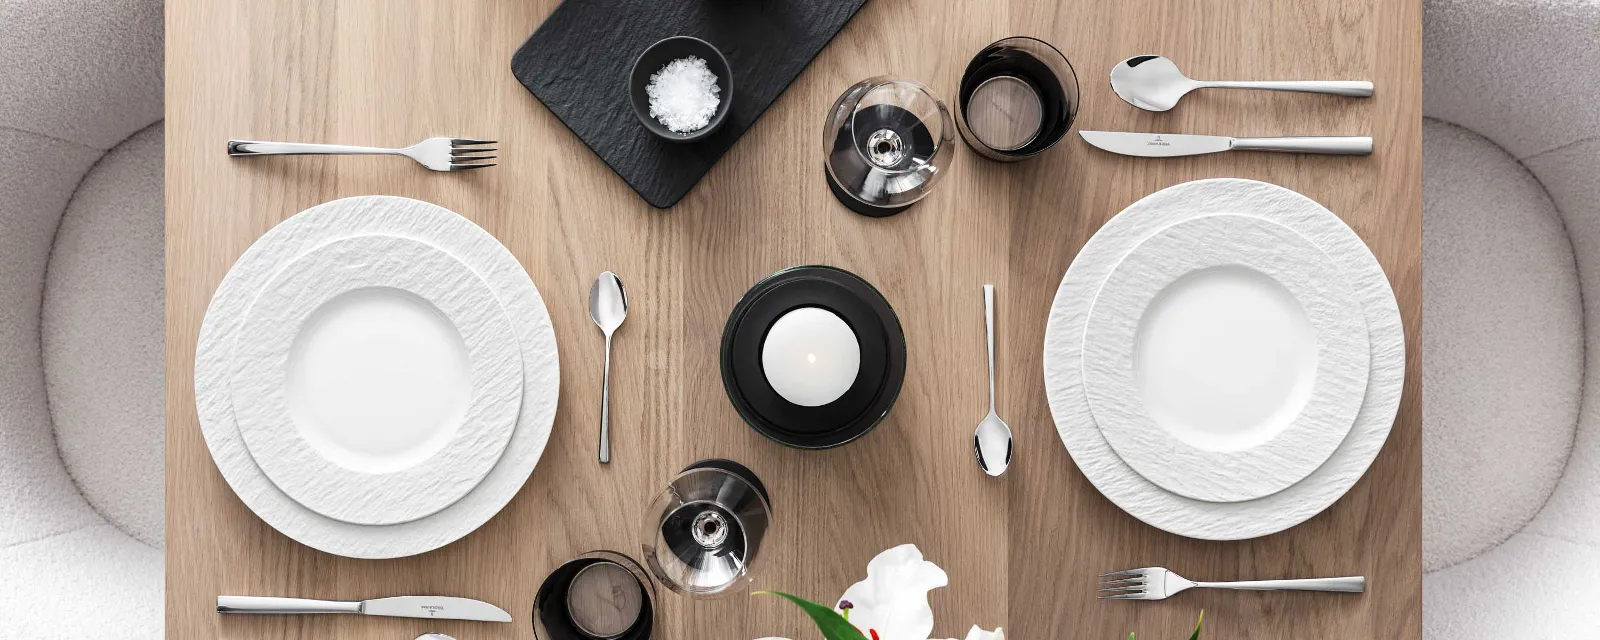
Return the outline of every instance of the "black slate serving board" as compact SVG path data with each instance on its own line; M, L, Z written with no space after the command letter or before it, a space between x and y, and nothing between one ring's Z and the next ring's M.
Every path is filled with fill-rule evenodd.
M512 57L511 68L517 79L648 203L662 209L676 204L758 118L867 0L565 0ZM721 50L732 69L733 101L727 119L718 131L695 143L674 143L653 136L639 122L629 106L628 76L636 56L659 39L679 35L699 37Z

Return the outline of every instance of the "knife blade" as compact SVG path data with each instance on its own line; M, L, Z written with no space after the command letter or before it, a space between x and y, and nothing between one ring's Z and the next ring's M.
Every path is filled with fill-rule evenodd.
M1206 154L1234 150L1241 150L1352 155L1367 155L1372 153L1373 142L1371 137L1307 137L1239 138L1205 135L1095 131L1080 131L1081 137L1095 147L1118 154L1145 157L1173 157Z
M470 620L496 622L512 622L510 614L491 604L467 598L443 596L400 596L361 601L333 601L306 599L250 596L217 596L217 612L231 614L295 614L342 613L394 617Z

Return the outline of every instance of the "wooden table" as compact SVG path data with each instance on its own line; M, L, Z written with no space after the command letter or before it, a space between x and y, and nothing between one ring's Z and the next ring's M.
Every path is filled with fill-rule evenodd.
M680 205L664 211L648 207L512 78L507 60L557 0L167 0L167 625L172 638L406 638L437 630L465 640L531 637L529 609L541 578L561 561L593 548L636 550L644 504L678 468L701 457L743 460L768 481L778 512L754 584L829 601L863 574L876 552L909 541L950 573L950 587L932 593L937 637L962 637L969 625L1002 626L1013 639L1181 638L1204 608L1209 638L1420 638L1420 3L1413 0L1069 1L872 0ZM252 515L228 488L209 458L194 409L192 365L199 326L214 288L243 249L275 223L318 202L360 194L397 194L441 204L481 224L520 258L548 302L562 354L563 382L553 438L531 480L501 514L460 542L418 557L375 562L337 558L293 543ZM1376 252L1398 295L1408 337L1405 400L1387 445L1361 483L1324 513L1283 533L1245 542L1200 542L1163 533L1119 511L1080 475L1055 433L1042 387L1041 344L1053 292L1077 250L1107 218L1147 193L1188 180L1227 176L1267 180L1306 194L1342 216ZM986 162L963 146L935 193L907 214L881 221L851 214L833 200L818 171L821 117L838 93L859 78L889 72L919 79L948 99L970 54L1010 34L1038 36L1057 45L1076 65L1084 94L1079 128L1255 135L1373 135L1377 151L1370 159L1240 153L1169 160L1127 159L1090 149L1074 136L1040 158L1012 166ZM745 427L725 397L717 369L718 341L727 313L746 288L775 269L822 262L855 271L885 291L904 325L912 361L900 400L885 424L856 444L826 452L789 451ZM1202 91L1168 114L1143 113L1117 99L1105 78L1117 60L1147 51L1167 54L1195 77L1238 79L1372 79L1375 99ZM322 617L220 617L212 611L218 593L356 598L434 592L486 599L514 612L515 624ZM501 139L500 167L457 175L430 173L399 158L300 158L233 161L222 152L229 137L401 145L447 133ZM1097 573L1156 563L1207 580L1361 574L1370 578L1366 595L1195 592L1161 603L1096 602ZM706 603L665 596L657 637L671 639L820 638L798 609L774 599L739 595ZM985 377L980 284L998 283L1001 408L1018 437L1013 469L1002 479L985 478L973 465L969 433L984 411ZM625 277L632 307L616 344L612 407L616 452L609 467L595 463L602 338L585 314L588 284L604 268Z

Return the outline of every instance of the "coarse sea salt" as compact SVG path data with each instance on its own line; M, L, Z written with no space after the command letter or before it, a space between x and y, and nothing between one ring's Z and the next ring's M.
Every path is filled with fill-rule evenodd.
M650 106L649 115L675 133L689 133L707 126L720 105L719 92L716 75L710 71L705 60L695 56L689 56L671 61L651 76L646 89Z

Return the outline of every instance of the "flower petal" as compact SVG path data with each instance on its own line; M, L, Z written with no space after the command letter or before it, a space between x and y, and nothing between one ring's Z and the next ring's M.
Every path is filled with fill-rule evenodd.
M1003 628L998 627L992 632L984 631L975 624L969 631L965 640L1004 640Z
M848 620L865 635L876 629L881 640L927 640L933 629L933 615L927 599L928 591L948 585L948 575L936 565L925 560L915 545L905 544L884 551L868 563L868 578L853 585L839 598L853 603Z

